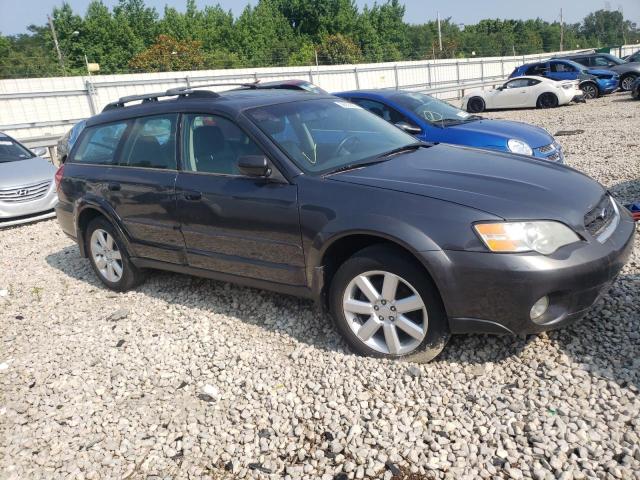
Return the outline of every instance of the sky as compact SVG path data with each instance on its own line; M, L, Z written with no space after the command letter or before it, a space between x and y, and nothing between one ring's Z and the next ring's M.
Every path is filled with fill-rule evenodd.
M442 18L451 17L456 23L471 24L485 18L505 18L526 19L539 17L549 22L558 19L562 7L566 23L575 23L582 20L588 13L602 8L622 9L626 18L640 24L640 0L537 0L533 1L477 0L456 0L447 2L426 0L403 0L406 7L405 21L412 23L421 23L436 18L437 9ZM48 13L56 6L61 5L62 0L0 0L0 33L7 35L26 32L26 27L30 24L44 24ZM218 3L226 10L230 9L238 16L248 0L197 0L198 7ZM186 0L146 0L147 5L155 7L161 13L166 3L183 11ZM83 14L91 0L68 0L76 12ZM355 0L360 7L366 4L373 4L373 0ZM102 0L109 6L117 4L117 0Z

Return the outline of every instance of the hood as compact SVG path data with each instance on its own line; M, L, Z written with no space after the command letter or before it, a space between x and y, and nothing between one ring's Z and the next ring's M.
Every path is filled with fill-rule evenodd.
M611 70L619 74L623 74L629 72L640 73L640 63L636 62L630 62L612 67Z
M447 127L440 130L438 141L477 147L506 149L507 141L512 138L522 140L535 149L553 143L554 139L547 131L539 127L515 121L484 119Z
M39 157L34 157L29 159L21 160L10 162L0 162L0 189L24 186L53 179L56 169L51 163L44 159Z
M594 69L589 69L586 71L590 74L595 75L604 75L609 76L614 75L617 73L616 72L612 70Z
M328 176L332 180L392 190L444 200L486 212L504 219L519 220L547 219L560 221L580 230L584 230L584 215L595 206L605 192L604 188L594 180L579 172L568 167L530 157L445 145L437 145L432 147L398 155L387 161Z

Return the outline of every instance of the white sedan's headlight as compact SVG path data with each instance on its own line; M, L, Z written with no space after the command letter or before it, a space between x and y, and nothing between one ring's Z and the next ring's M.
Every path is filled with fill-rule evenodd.
M565 225L554 221L531 221L527 222L515 222L481 223L473 226L486 246L493 252L511 253L533 251L546 255L553 253L560 247L579 241L578 235Z
M509 139L507 143L508 148L510 152L526 155L533 155L533 151L531 147L527 143L517 139Z

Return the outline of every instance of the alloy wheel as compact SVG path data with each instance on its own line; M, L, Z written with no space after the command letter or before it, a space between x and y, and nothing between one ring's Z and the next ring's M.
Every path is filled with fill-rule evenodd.
M588 84L581 87L581 88L584 94L585 98L589 99L593 99L597 97L597 90L595 86L590 84Z
M634 82L636 77L632 76L627 76L622 80L621 85L622 90L626 91L631 90L632 85Z
M402 355L409 353L417 348L425 338L428 326L428 318L426 306L421 296L411 284L399 276L385 271L367 271L353 278L347 286L343 298L343 311L348 324L357 338L368 347L383 354Z
M90 241L90 247L92 258L99 273L108 281L116 284L122 277L124 270L122 255L112 235L106 231L99 228L93 231Z

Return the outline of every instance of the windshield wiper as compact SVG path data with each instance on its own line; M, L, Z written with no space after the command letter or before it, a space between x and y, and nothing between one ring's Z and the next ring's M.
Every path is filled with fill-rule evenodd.
M342 166L325 173L325 175L328 175L346 171L358 168L365 166L383 162L387 159L376 159L378 160L365 161L348 164Z
M423 142L416 142L409 144L405 145L380 154L377 158L383 158L391 156L395 154L403 153L405 152L414 151L422 147L426 148L434 145L429 143Z

